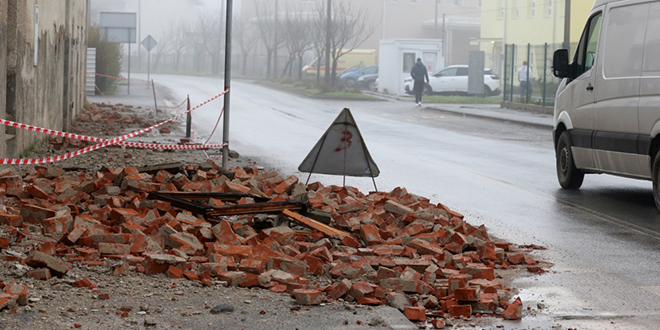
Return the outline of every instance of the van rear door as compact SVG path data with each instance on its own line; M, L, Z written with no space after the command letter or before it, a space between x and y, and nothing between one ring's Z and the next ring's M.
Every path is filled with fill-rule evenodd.
M597 166L607 172L636 177L642 176L638 152L639 130L638 111L640 83L645 38L646 24L648 19L650 4L646 1L628 1L611 4L607 6L603 24L604 25L602 41L600 65L597 69L595 94L594 153Z
M639 119L641 152L650 151L651 138L660 133L660 34L660 13L660 2L652 2L649 12L649 20L647 24L643 63L642 66L642 76L640 84ZM651 178L652 174L652 165L649 157L655 155L649 155L646 157L640 157L640 165L643 175Z

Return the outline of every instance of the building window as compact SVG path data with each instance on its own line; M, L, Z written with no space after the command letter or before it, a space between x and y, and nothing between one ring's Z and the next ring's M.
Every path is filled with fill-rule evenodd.
M553 0L547 0L547 16L550 17L552 16L552 4Z
M506 2L506 0L501 0L501 1L500 18L503 19L505 18Z
M534 18L535 16L535 0L531 0L531 17Z

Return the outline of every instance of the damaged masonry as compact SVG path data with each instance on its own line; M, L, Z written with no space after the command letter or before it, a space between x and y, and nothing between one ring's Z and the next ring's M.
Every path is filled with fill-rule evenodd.
M91 293L98 300L107 300L113 294L88 278L66 281L71 268L109 268L118 280L134 272L158 278L187 279L202 287L231 286L262 289L289 295L300 305L330 304L337 302L365 305L388 305L399 309L409 320L430 322L437 329L454 320L488 315L509 320L522 317L522 303L498 278L500 269L519 268L535 274L543 272L534 259L512 244L491 239L484 226L475 227L464 221L463 216L441 204L432 204L428 199L408 193L405 188L364 194L352 187L324 186L318 182L305 185L294 176L283 177L274 171L265 171L253 166L236 167L227 171L210 162L200 165L103 168L97 171L39 166L20 175L10 169L0 170L0 195L4 206L0 213L0 261L17 269L14 278L0 277L0 310L15 312L40 302L31 300L36 293L29 290L26 281L65 282L72 288ZM119 310L123 317L132 311Z

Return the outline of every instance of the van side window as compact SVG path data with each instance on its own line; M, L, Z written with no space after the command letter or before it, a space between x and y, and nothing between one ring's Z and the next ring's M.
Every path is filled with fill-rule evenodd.
M578 48L575 54L574 65L576 65L576 77L591 69L595 61L602 19L602 13L598 13L592 17L586 26L579 43Z

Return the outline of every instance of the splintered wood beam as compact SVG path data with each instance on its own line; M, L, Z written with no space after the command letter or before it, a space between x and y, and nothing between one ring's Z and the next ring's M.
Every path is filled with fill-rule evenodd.
M321 232L327 236L333 236L337 235L343 237L350 236L350 234L335 228L331 227L319 222L296 213L289 210L284 210L283 213L286 216L292 219L297 223L308 228Z
M161 192L161 194L184 199L191 200L208 200L209 198L213 198L218 199L224 201L237 201L243 198L252 198L256 201L260 201L264 202L269 199L261 197L252 194L246 193L240 193L218 192Z
M248 214L271 213L279 213L288 210L303 210L305 207L305 203L300 201L289 201L287 202L275 202L257 203L234 205L230 205L213 207L205 213L206 215L211 217Z

